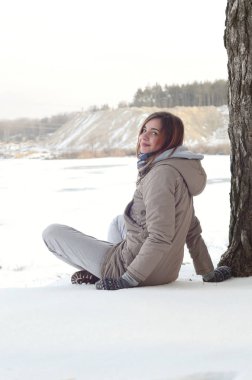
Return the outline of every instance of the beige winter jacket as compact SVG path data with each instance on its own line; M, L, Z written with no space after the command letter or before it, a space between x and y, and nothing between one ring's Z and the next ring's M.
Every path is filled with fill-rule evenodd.
M112 248L109 252L102 269L102 277L120 278L126 271L142 285L157 285L169 283L177 279L183 259L185 242L187 245L194 261L194 265L197 273L202 274L207 273L213 269L212 262L202 238L200 225L194 214L193 201L193 196L199 194L204 189L206 182L206 175L198 159L176 158L165 158L153 163L151 168L141 179L138 184L132 200L126 208L124 214L127 232L126 239Z

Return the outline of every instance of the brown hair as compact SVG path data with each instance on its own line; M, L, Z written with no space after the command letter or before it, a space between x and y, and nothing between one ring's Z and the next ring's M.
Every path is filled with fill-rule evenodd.
M139 137L142 133L146 123L155 118L160 119L161 123L161 128L165 133L165 141L163 146L160 150L159 153L165 150L174 148L174 150L179 146L183 144L184 132L184 126L182 120L178 117L170 113L166 112L156 112L149 115L144 121L140 129L138 136L137 148L136 149L137 155L140 153L139 148L140 150Z

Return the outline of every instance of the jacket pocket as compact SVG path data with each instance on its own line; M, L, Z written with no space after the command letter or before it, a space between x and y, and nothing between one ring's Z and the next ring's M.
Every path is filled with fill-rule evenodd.
M128 267L138 254L147 237L148 237L148 233L146 229L145 229L140 232L134 236L131 235L127 240L126 238L126 243L123 248L121 252L121 256L124 264L127 268Z

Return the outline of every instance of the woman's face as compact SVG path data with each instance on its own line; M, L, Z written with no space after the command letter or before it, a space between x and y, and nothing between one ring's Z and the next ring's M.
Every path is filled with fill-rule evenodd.
M162 129L161 120L158 118L154 118L147 122L143 128L141 133L139 136L139 143L140 149L139 149L141 153L151 153L159 150L163 147L165 140L165 134L163 130Z

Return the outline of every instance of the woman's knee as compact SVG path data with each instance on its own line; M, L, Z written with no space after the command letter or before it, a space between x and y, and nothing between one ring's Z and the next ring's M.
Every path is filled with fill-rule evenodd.
M42 233L42 237L44 241L47 245L54 240L58 238L56 237L59 236L59 233L63 226L59 224L52 224L45 228L45 229Z

